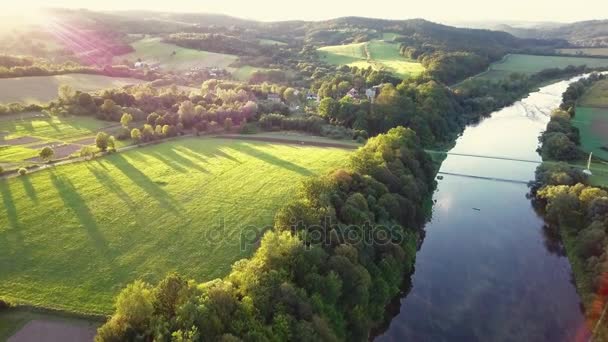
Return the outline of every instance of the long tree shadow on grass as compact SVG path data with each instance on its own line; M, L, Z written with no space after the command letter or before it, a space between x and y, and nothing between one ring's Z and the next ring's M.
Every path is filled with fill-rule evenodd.
M76 188L70 180L63 176L59 176L53 171L50 176L52 182L55 187L65 206L69 208L73 211L81 225L85 228L88 234L95 246L95 248L99 250L103 256L110 257L110 252L107 241L98 229L97 222L93 214L87 205L85 200L78 192Z
M97 165L103 165L99 167L100 168L87 165L88 169L99 182L101 184L113 192L132 209L136 209L136 204L131 198L128 193L126 193L113 177L112 177L106 172L107 168L102 162L98 162ZM105 169L103 171L102 167Z
M6 211L6 216L10 225L14 229L19 229L19 224L17 210L15 206L11 191L10 186L8 181L0 181L0 192L2 197L4 208L5 213Z
M205 173L209 171L202 167L192 160L184 156L185 153L179 150L173 148L166 151L166 156L170 159L174 160L177 163L187 168L193 169Z
M250 144L244 143L240 143L233 147L237 151L244 153L268 163L297 173L306 176L310 176L314 174L313 172L306 168L263 151L257 148Z
M19 177L20 180L23 186L26 193L30 199L36 203L38 203L38 200L35 188L33 186L29 177Z
M172 196L168 193L157 183L153 181L146 175L134 166L125 158L120 154L114 154L113 158L104 160L117 168L134 183L147 193L150 196L160 203L164 208L168 209L176 214L180 213L179 207L172 198Z

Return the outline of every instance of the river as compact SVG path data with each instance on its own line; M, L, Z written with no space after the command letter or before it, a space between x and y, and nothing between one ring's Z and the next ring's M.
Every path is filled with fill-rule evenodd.
M537 215L526 196L528 189L525 184L450 175L459 174L527 182L534 178L535 163L454 155L449 155L439 170L446 173L438 182L432 218L425 228L426 234L416 258L415 270L411 277L411 285L394 305L394 318L375 341L571 341L587 335L580 300L573 283L570 265L557 239L545 231L542 218ZM498 111L476 125L468 127L450 152L454 153L540 161L536 150L539 134L545 129L551 110L558 107L569 80L546 86L511 106Z

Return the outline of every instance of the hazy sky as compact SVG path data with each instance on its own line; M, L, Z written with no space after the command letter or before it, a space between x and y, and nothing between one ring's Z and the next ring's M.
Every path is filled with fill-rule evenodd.
M583 20L608 18L608 0L581 0L575 4L570 1L554 0L412 0L384 0L370 1L352 0L348 1L340 0L213 0L94 0L21 0L15 1L3 0L4 4L0 5L2 12L6 9L21 11L27 8L42 6L53 7L87 8L97 10L120 10L139 9L180 12L202 12L221 13L246 18L261 20L285 20L292 19L315 20L346 16L362 16L395 19L422 18L438 21L504 21L508 20L521 21L554 21L569 22Z

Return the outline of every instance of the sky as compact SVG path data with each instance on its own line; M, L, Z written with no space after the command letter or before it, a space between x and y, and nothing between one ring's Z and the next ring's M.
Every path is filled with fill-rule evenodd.
M593 19L608 19L608 0L580 0L580 8L569 1L551 0L409 0L380 0L376 1L348 0L302 0L298 1L280 0L164 0L24 0L13 1L4 0L5 4L0 5L0 10L16 13L20 13L31 8L44 7L87 8L93 10L125 10L142 9L158 11L219 13L244 18L267 21L300 19L305 20L320 20L345 16L360 16L393 19L421 18L441 22L496 21L535 21L570 22Z

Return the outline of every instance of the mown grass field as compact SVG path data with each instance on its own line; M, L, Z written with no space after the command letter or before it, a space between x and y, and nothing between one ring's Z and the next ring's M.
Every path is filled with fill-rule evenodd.
M120 87L131 84L141 83L141 80L128 78L117 78L99 75L77 74L65 74L67 75L47 76L40 76L13 78L0 79L0 104L5 104L18 102L27 104L34 103L47 103L57 98L59 87L64 84L68 84L76 90L87 91L94 91L103 89Z
M594 84L580 99L577 104L576 113L572 121L573 125L579 129L581 137L581 148L586 152L593 152L594 155L604 160L608 161L608 80L602 80Z
M399 44L378 40L368 42L330 46L319 48L318 51L322 60L330 64L337 65L347 65L353 67L365 68L372 67L377 70L385 70L390 72L401 78L408 78L419 74L424 71L424 67L416 61L408 59L399 54Z
M577 105L575 117L572 120L573 125L579 129L581 140L581 148L586 152L593 152L595 156L608 161L608 108L578 107Z
M7 169L11 166L20 166L26 160L37 156L41 148L37 146L47 143L62 144L80 140L87 137L94 137L99 130L115 125L113 123L102 121L89 117L50 117L42 114L28 113L30 114L12 115L10 117L0 118L0 165ZM22 137L29 137L36 138L36 141L24 144L9 144L12 139L24 138Z
M160 38L154 37L139 40L131 44L136 51L125 55L115 57L114 61L121 64L124 59L134 61L140 58L145 62L149 64L159 64L160 67L172 70L187 70L194 67L202 68L205 67L211 67L226 68L239 58L234 55L215 53L184 48L175 45L163 43Z
M189 278L204 281L225 275L235 261L250 255L253 248L251 244L241 245L241 233L246 226L261 230L271 224L276 210L292 196L297 185L303 178L323 173L346 162L349 150L208 138L186 138L112 155L89 162L75 163L0 182L0 270L0 293L9 299L38 306L93 313L110 313L114 296L128 283L138 278L155 282L171 271L177 271Z
M579 106L586 107L604 107L608 108L608 80L602 80L595 83L583 96L577 103Z
M564 68L570 65L578 66L585 65L589 67L608 67L608 59L587 57L551 56L542 56L530 55L512 54L507 56L502 60L491 65L488 71L477 76L477 78L492 80L500 80L508 78L513 72L528 74L532 74L550 68Z

